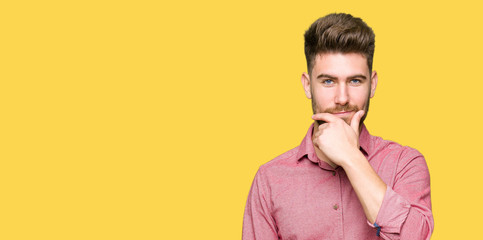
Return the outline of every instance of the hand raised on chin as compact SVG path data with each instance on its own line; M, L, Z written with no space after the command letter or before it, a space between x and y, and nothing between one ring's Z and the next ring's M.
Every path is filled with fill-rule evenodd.
M312 116L313 120L321 120L326 122L322 124L315 131L313 140L314 146L318 148L334 163L340 166L344 167L345 164L356 156L356 154L360 154L359 147L359 127L361 118L364 114L364 110L360 110L353 115L349 126L344 120L329 113L319 113Z

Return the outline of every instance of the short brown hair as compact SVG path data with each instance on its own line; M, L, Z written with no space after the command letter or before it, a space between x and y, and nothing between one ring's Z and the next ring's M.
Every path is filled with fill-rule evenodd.
M307 64L307 69L310 74L314 65L316 55L322 53L332 53L336 52L345 53L358 53L363 54L366 58L370 74L372 71L372 66L375 47L375 35L373 31L362 19L353 17L352 15L343 13L334 13L318 19L314 22L304 34L305 44L305 53Z

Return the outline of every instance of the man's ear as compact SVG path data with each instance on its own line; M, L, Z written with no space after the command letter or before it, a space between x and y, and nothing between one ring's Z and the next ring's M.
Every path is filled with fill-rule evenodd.
M310 78L308 74L304 72L301 77L301 81L305 92L306 97L309 99L313 98L312 97L311 95Z
M378 80L378 76L376 71L374 71L372 72L371 81L371 87L370 98L374 97L376 88L377 86Z

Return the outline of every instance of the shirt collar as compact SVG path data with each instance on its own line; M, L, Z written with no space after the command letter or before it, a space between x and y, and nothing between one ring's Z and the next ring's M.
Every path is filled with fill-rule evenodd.
M311 161L315 163L318 163L318 159L315 153L312 140L312 134L314 126L313 122L309 128L304 138L298 148L298 151L296 157L297 160L301 160L305 155Z
M315 163L320 162L315 152L312 140L312 135L314 124L312 123L309 128L304 138L298 148L296 159L301 160L305 155L311 161ZM361 131L359 137L359 143L361 148L367 157L371 151L372 147L372 144L370 140L371 136L368 131L364 124L362 124Z
M366 156L367 157L372 151L373 146L373 142L371 140L371 136L366 127L364 124L362 124L361 129L359 136L359 142L361 149L365 152Z

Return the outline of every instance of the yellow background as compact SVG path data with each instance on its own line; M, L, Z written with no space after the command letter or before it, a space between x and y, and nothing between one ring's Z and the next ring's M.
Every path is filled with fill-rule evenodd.
M0 8L0 239L240 239L244 206L253 177L259 166L300 143L311 121L310 101L305 98L300 82L300 74L306 70L303 52L303 33L314 20L330 12L348 12L365 20L376 32L374 68L379 74L379 83L366 123L371 133L419 149L425 156L430 169L435 227L433 239L474 239L481 234L483 166L481 154L482 118L482 7L474 1L400 1L319 1L287 3L283 1L182 1L178 2L148 1L3 1Z

